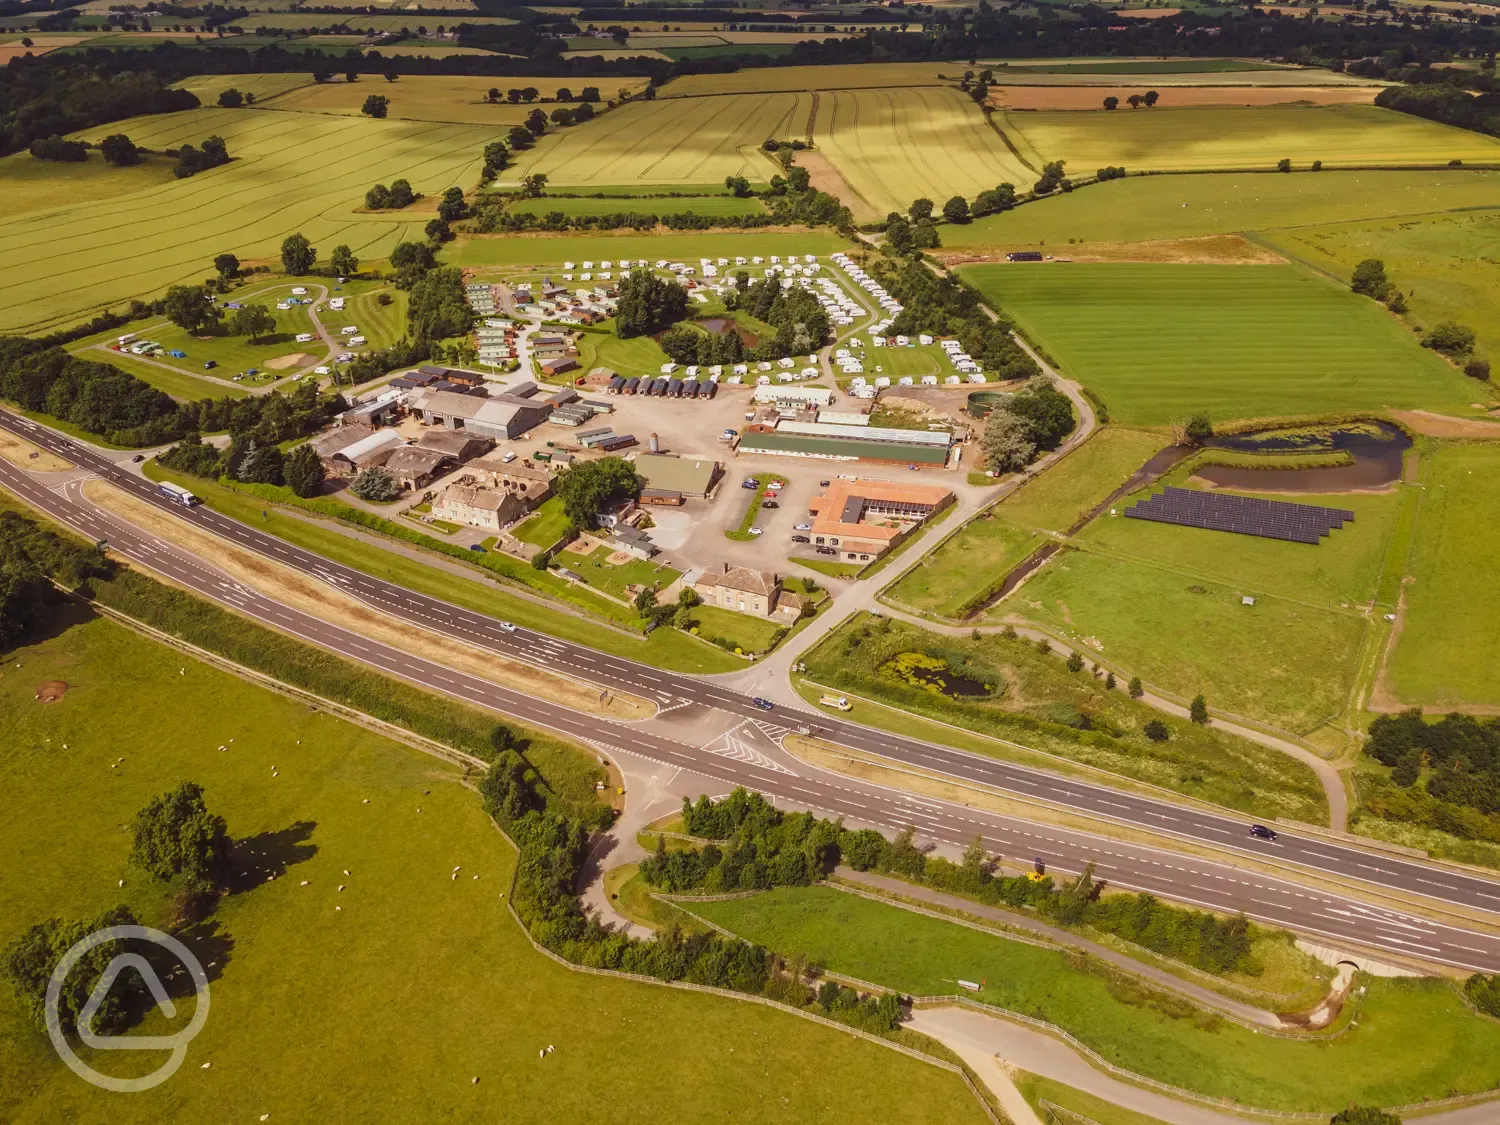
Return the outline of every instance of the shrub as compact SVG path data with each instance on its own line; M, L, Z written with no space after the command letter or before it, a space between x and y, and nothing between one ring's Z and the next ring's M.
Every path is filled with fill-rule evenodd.
M1422 341L1422 345L1450 356L1460 356L1471 352L1475 342L1475 333L1473 329L1453 321L1444 321L1434 327Z
M1148 739L1154 742L1166 742L1170 737L1170 731L1167 725L1161 719L1151 719L1144 725L1143 732Z
M393 476L385 468L373 467L359 472L349 486L350 492L362 499L372 502L383 502L395 500L399 494L399 489Z
M55 134L48 137L33 141L28 149L34 158L58 162L83 162L87 160L87 145L82 142L67 140Z

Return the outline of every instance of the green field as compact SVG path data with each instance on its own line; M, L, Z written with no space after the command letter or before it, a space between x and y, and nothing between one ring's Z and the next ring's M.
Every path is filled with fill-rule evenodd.
M836 167L850 186L878 214L905 209L914 198L925 197L941 203L956 193L969 198L1002 182L1029 184L1036 174L1019 161L996 132L988 127L977 105L955 89L914 87L877 90L834 91L821 94L814 134L819 151Z
M545 197L520 200L506 208L508 212L543 215L554 212L570 216L610 215L624 213L663 215L691 212L697 215L719 217L766 214L763 204L756 198L738 198L728 195L709 195L671 198L611 199L565 197Z
M1144 738L1143 726L1162 712L1128 697L1122 682L1112 691L1087 668L1071 673L1061 653L1040 654L1032 642L994 632L976 637L942 635L893 618L857 615L804 656L809 681L900 710L885 716L856 700L865 722L976 752L1058 768L1061 759L1249 813L1326 824L1327 810L1322 788L1310 768L1277 750L1184 720L1169 720L1171 739L1157 743ZM909 684L883 670L891 660L912 652L943 660L948 667L994 688L989 696L946 695ZM1021 755L1001 744L894 718L902 715L918 716L1052 755L1050 760ZM1087 644L1078 645L1084 656L1092 656ZM1121 599L1133 593L1122 586Z
M920 611L929 611L941 617L953 617L977 607L972 604L1042 543L1041 531L1064 532L1140 467L1165 444L1159 435L1112 426L1106 427L1049 470L1036 477L965 526L906 575L889 592L893 600Z
M88 360L110 364L163 391L177 399L191 401L209 398L243 398L249 393L239 385L168 369L125 353L78 348L69 348L73 353Z
M1336 1037L1316 1043L1269 1036L1220 1020L1187 1014L1175 1019L1148 1003L1138 989L1070 967L1068 954L1026 945L824 887L781 889L738 900L693 903L692 910L738 934L788 953L798 951L827 969L918 995L951 995L955 978L985 981L979 1000L1047 1020L1070 1032L1117 1066L1209 1096L1269 1109L1334 1112L1350 1103L1394 1105L1493 1087L1497 1077L1493 1062L1500 1045L1500 1025L1470 1011L1447 980L1368 979L1355 1024Z
M598 1119L598 1106L629 1102L628 1118L717 1120L742 1111L786 1122L826 1121L842 1106L868 1099L883 1120L980 1123L982 1112L958 1079L921 1063L764 1006L570 972L534 951L504 905L515 858L453 767L161 648L107 621L93 620L10 654L0 688L0 774L14 805L0 832L8 862L0 874L0 943L47 917L83 918L125 901L151 925L164 920L166 896L127 863L130 817L150 798L187 778L203 784L210 807L226 817L239 864L286 863L282 876L227 896L188 940L212 968L212 1010L181 1071L159 1088L124 1099L86 1085L65 1068L7 990L0 998L0 1115L13 1122L109 1120L120 1125L193 1120L499 1120L522 1122ZM585 756L557 745L536 758L554 786L572 795L568 762ZM100 1053L90 1060L107 1073L140 1072L158 1064L161 1055ZM700 1048L662 1066L658 1032L690 1035ZM42 679L70 684L62 702L38 705L32 693ZM168 1031L156 1014L143 1031Z
M1386 671L1390 688L1402 703L1440 708L1500 705L1500 684L1494 671L1500 663L1500 573L1494 562L1500 546L1500 449L1493 445L1444 445L1432 455L1424 479L1409 567L1410 583L1404 586L1405 603L1399 636Z
M1404 407L1462 410L1474 399L1473 383L1417 344L1408 331L1378 305L1300 267L1127 264L1063 264L1049 266L979 265L959 270L1106 404L1117 422L1162 425L1207 409L1216 423L1232 419Z
M1500 173L1472 171L1331 171L1282 175L1258 174L1128 177L1057 196L963 226L945 225L941 235L945 249L1005 249L1048 247L1051 253L1075 239L1084 243L1189 238L1235 232L1417 215L1433 212L1494 207L1500 188Z
M1500 163L1500 139L1372 106L1344 105L1307 107L1283 105L1258 107L1159 107L1148 112L1126 113L1053 111L996 113L995 118L1027 160L1039 167L1044 161L1063 160L1076 174L1087 174L1104 165L1122 165L1131 170L1273 169L1283 157L1302 169L1319 159L1325 167L1377 165L1444 165L1455 158L1470 163Z
M692 611L701 635L723 639L747 653L762 653L771 647L784 627L772 620L701 604Z
M743 175L752 180L765 180L781 170L758 146L769 137L788 139L803 136L812 102L809 94L748 94L686 101L667 99L632 102L585 124L547 134L533 148L517 154L515 162L501 173L501 185L518 185L526 174L545 173L554 186L586 186L598 184L722 183L727 175Z
M225 75L204 75L192 77L176 84L180 88L191 92L197 96L205 107L215 107L220 94L225 90L233 88L244 94L254 93L258 102L301 86L312 85L313 79L311 73L246 73Z
M612 564L607 561L612 551L608 546L601 546L585 556L568 549L558 553L554 561L580 575L589 584L619 599L630 601L636 596L629 586L649 586L659 590L669 586L682 572L649 561L636 559L624 564Z
M1358 262L1369 257L1384 260L1389 278L1406 296L1410 312L1407 319L1415 326L1428 328L1443 320L1456 320L1477 330L1477 351L1500 360L1500 211L1482 211L1370 222L1334 224L1268 232L1267 239L1283 251L1346 279Z
M173 159L149 157L134 167L117 168L107 164L99 153L92 151L82 163L63 163L36 159L23 151L0 159L0 212L9 217L57 207L59 198L82 204L173 182Z
M608 258L689 261L702 257L729 257L813 252L819 256L850 247L840 236L822 230L803 233L679 233L655 235L595 235L544 237L487 236L462 237L443 255L448 263L469 267L535 265L560 265L563 261Z
M8 266L0 285L0 330L27 331L80 320L93 310L157 293L172 283L200 281L217 252L232 251L244 261L274 258L284 235L301 230L326 259L335 244L346 243L363 259L380 258L402 237L418 237L427 215L357 214L370 184L406 176L415 188L430 195L477 180L480 153L493 132L477 127L278 113L268 110L201 110L129 120L84 132L91 140L119 130L152 149L198 142L213 134L224 136L233 159L230 165L101 200L60 206L0 220L0 257Z
M995 617L1022 615L1092 648L1149 683L1186 699L1202 691L1211 705L1303 733L1344 710L1357 675L1361 644L1370 623L1361 610L1374 599L1396 515L1399 495L1393 492L1325 496L1297 494L1296 501L1354 509L1357 518L1316 546L1105 516L1094 521L1077 539L1082 550L1059 553L991 613ZM1245 595L1257 598L1254 607L1240 604ZM1121 511L1136 497L1120 502Z

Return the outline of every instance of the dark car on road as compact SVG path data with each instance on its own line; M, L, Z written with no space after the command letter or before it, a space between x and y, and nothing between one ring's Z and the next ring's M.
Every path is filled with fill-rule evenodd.
M1255 838L1275 842L1278 837L1276 832L1268 827L1258 824L1250 826L1249 835Z
M760 709L769 711L774 709L775 704L771 701L762 697L752 697L753 704Z

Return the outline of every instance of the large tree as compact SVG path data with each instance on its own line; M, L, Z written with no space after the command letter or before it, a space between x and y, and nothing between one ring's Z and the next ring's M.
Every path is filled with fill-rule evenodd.
M639 497L642 486L632 466L621 458L611 456L595 461L576 464L559 475L556 482L556 492L561 499L565 514L573 524L585 528L593 526L597 516L627 498L632 499Z
M259 337L275 331L277 327L275 316L262 304L248 304L235 311L229 323L229 330L232 335L242 335L248 337L252 343Z
M1036 446L1029 433L1029 429L1024 420L1005 407L997 407L988 416L981 440L981 447L990 470L999 473L1021 471L1036 455Z
M163 310L168 318L179 327L192 334L197 334L218 323L222 314L205 288L201 286L171 286L163 299Z
M140 162L139 150L127 135L117 133L105 137L100 143L101 154L106 162L115 166L127 166L136 164Z
M330 266L335 275L339 277L348 277L358 272L359 260L347 244L340 244L334 248L330 260Z
M626 338L652 333L683 318L687 307L687 294L685 289L674 281L658 277L648 269L635 269L620 281L615 321L616 336Z
M224 819L208 810L203 799L203 788L195 783L184 781L175 788L156 797L137 813L132 831L134 841L129 861L162 882L181 881L196 889L210 889L219 885L225 873L228 859L229 840Z
M0 971L9 981L39 1031L47 1030L47 993L52 973L69 949L97 930L115 926L139 924L128 907L118 906L92 919L66 922L55 918L31 927L6 949ZM108 965L127 949L122 941L106 941L86 952L64 981L58 997L57 1015L64 1034L76 1034L78 1018ZM90 1027L95 1033L116 1034L126 1029L137 998L144 993L144 981L138 972L121 973L107 992Z
M325 469L315 450L306 444L294 448L285 458L283 466L284 483L300 497L306 498L316 495L321 489L325 480Z
M285 273L297 276L305 275L311 270L317 257L317 252L306 237L299 232L286 237L282 242L280 255Z

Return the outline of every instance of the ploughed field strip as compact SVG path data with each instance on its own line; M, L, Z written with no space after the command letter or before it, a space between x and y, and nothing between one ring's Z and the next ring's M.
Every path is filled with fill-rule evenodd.
M1348 510L1169 487L1162 492L1139 502L1125 511L1126 517L1316 545L1332 531L1355 519L1354 513Z

